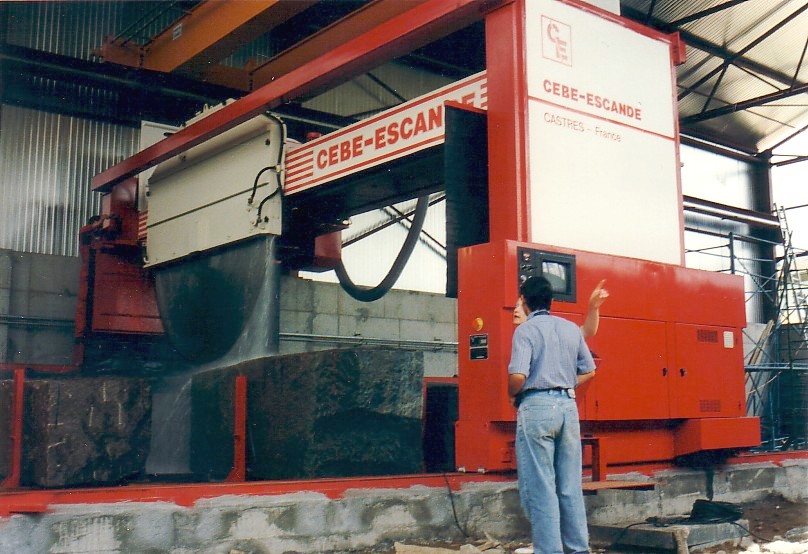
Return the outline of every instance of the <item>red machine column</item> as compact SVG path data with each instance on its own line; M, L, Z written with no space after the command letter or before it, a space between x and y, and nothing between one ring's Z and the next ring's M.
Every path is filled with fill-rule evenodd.
M602 359L597 378L581 388L578 401L583 431L604 439L600 462L637 463L668 460L703 450L746 448L758 444L758 419L744 417L743 371L741 332L745 325L743 284L738 277L684 268L682 204L674 66L682 52L677 37L660 33L578 0L516 0L486 16L490 242L458 251L459 419L457 425L457 466L463 470L485 472L515 468L513 437L516 413L506 396L507 370L514 327L511 316L521 281L531 275L554 275L560 287L552 311L579 324L583 322L591 289L604 277L612 296L601 310L601 331L589 344Z

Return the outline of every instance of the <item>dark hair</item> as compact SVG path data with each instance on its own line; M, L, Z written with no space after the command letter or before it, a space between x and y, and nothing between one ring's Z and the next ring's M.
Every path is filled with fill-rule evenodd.
M542 309L549 310L552 302L553 292L550 282L544 276L531 276L520 286L520 293L524 298L530 311L533 311Z

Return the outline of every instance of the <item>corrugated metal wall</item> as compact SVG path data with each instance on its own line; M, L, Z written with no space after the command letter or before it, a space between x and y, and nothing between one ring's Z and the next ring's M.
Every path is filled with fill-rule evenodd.
M91 177L134 153L139 143L139 130L106 123L32 110L3 104L0 108L0 248L23 252L78 256L78 231L90 216L99 213L100 198L89 190ZM114 34L121 24L138 16L133 10L144 13L154 8L157 2L127 3L100 1L96 2L13 2L5 4L6 25L3 31L5 41L10 44L88 60L107 35ZM63 90L64 84L42 78L40 90L57 98L73 98L88 104L105 105L111 102L109 92L78 83L72 84L70 94Z
M0 248L23 252L78 256L78 231L90 216L99 213L99 196L89 190L91 177L134 153L139 145L139 130L120 126L3 105L0 109Z
M45 1L41 2L10 2L5 5L8 21L5 31L5 41L10 44L86 60L92 59L94 50L100 46L106 36L125 32L135 40L140 40L163 28L177 18L181 13L171 2L144 1L140 2L92 1ZM122 26L139 21L143 23L128 30ZM148 13L147 19L141 20ZM138 32L144 37L137 37Z

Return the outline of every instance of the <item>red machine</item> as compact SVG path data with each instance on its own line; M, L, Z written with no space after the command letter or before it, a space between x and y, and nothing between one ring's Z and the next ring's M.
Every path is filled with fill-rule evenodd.
M746 325L741 278L683 268L683 238L673 65L683 52L677 38L662 35L577 0L496 2L433 0L420 4L293 71L94 178L93 188L109 195L104 217L85 231L88 293L79 314L81 332L152 333L160 331L149 279L131 253L137 250L137 230L131 228L135 195L128 195L131 177L231 129L280 104L288 96L346 79L370 66L484 17L486 26L488 69L445 97L440 92L406 106L315 141L290 156L284 201L294 205L298 219L283 223L298 231L308 228L310 242L336 228L336 215L317 220L329 205L350 212L435 191L439 184L420 178L409 189L376 187L384 149L407 133L420 143L414 148L391 148L418 160L414 177L430 176L422 149L442 144L443 110L447 101L473 105L487 120L487 152L478 153L487 168L486 229L458 253L459 420L457 424L457 466L469 472L514 469L513 434L515 413L506 396L506 374L512 331L511 315L521 277L541 272L558 277L558 296L553 311L581 323L590 290L604 278L612 295L603 309L600 330L590 345L602 360L596 378L578 397L585 432L601 441L601 457L611 464L663 461L704 450L747 448L759 444L758 420L745 417L741 329ZM110 255L119 269L105 270Z
M599 359L596 377L580 388L577 400L584 434L600 438L600 456L609 465L666 461L698 451L743 448L759 444L759 420L745 417L745 393L742 376L742 329L745 325L742 278L658 263L511 241L504 241L462 249L460 255L458 312L460 383L460 419L457 425L457 465L470 472L515 469L514 439L515 411L508 398L505 375L513 330L512 315L520 281L531 274L547 274L558 287L552 311L581 325L587 310L589 293L601 279L606 279L611 296L602 309L600 330L588 343Z

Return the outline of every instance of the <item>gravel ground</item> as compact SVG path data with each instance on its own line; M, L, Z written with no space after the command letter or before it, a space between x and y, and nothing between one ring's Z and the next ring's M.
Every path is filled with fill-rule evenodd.
M701 551L705 553L746 554L804 554L808 553L808 504L791 502L779 496L770 496L758 501L741 505L744 511L744 518L748 520L750 534L748 542L753 541L750 545L744 544L740 547L714 547L710 549Z

